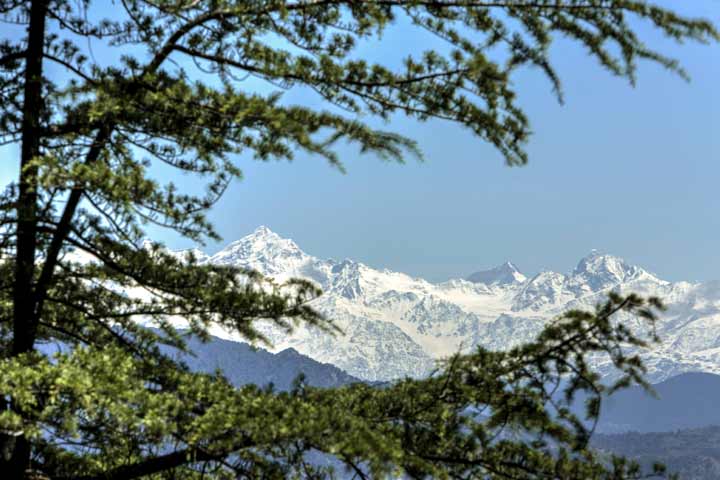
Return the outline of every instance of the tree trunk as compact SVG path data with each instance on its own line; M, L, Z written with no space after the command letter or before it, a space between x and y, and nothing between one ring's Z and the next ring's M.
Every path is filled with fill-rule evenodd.
M43 82L42 78L46 19L48 0L32 0L30 10L25 67L20 175L17 210L17 237L15 275L13 293L13 333L12 356L31 351L34 347L37 325L33 290L37 237L37 185L38 167L32 163L40 154L40 130L43 107ZM21 434L16 436L9 463L3 471L4 478L20 479L25 478L26 472L30 465L30 446L28 440Z

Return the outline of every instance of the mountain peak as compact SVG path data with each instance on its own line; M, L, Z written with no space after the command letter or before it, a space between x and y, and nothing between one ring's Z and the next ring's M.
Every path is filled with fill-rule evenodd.
M467 277L467 280L474 283L495 284L503 284L522 283L527 279L512 262L506 260L506 262L492 269L476 272Z
M254 250L277 249L300 251L296 243L292 240L281 236L264 225L258 227L251 233L234 242L230 243L224 250L240 247L240 246L250 248Z
M625 262L622 258L602 252L596 249L592 249L587 255L580 259L573 273L576 274L590 273L595 274L604 271L608 271L620 275L624 272L633 268Z
M282 237L265 225L261 225L254 230L249 234L229 244L228 246L242 243L255 242L274 243L285 240L292 242L291 240Z
M271 230L270 228L264 225L260 225L262 226L258 226L252 233L251 236L272 236L279 237L279 235Z
M573 272L573 276L577 278L582 279L594 289L607 287L614 284L618 284L626 281L645 271L638 267L629 264L622 258L604 253L593 248L590 253L581 259Z
M294 241L282 237L265 226L260 226L250 234L236 241L231 243L219 252L212 256L210 260L213 263L241 265L254 268L266 274L274 274L294 271L302 264L311 259L297 245Z

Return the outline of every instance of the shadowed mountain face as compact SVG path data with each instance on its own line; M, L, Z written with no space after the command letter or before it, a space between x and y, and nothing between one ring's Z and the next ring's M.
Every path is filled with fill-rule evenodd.
M361 381L334 366L318 362L291 349L274 354L260 348L255 348L245 343L225 340L212 336L209 342L203 342L196 338L191 338L188 342L188 348L195 355L175 354L194 371L212 373L219 369L234 386L253 384L263 387L272 384L278 390L290 390L295 379L302 374L306 383L316 387L331 388Z
M622 434L604 435L595 435L591 441L591 445L602 452L625 456L636 459L648 471L655 462L664 463L669 473L676 473L681 480L716 480L720 478L720 425L698 429L690 429L657 433L645 433L631 432Z
M507 262L499 266L488 270L475 272L467 277L467 280L474 283L481 283L489 285L496 284L504 285L516 283L521 283L526 281L526 277L521 273L515 265L510 262Z
M714 425L720 426L720 376L706 373L684 373L653 386L658 396L653 396L639 387L635 387L620 391L604 400L601 409L601 419L598 430L602 432L663 432Z
M469 280L457 279L436 283L385 269L377 269L353 260L325 260L305 253L291 240L283 238L266 227L262 227L211 256L196 252L191 253L201 261L251 268L281 281L291 277L301 277L315 282L325 293L311 305L336 322L346 334L332 337L311 327L300 326L290 337L270 324L259 323L258 328L272 342L275 353L291 348L322 363L330 363L361 379L369 381L388 381L406 376L421 377L436 367L435 360L481 345L493 349L504 349L533 339L548 322L568 309L591 309L605 298L609 290L659 297L670 307L660 320L657 329L663 343L643 353L650 381L656 383L684 372L701 371L720 373L720 283L667 282L617 257L594 251L580 260L574 270L566 273L546 272L526 277L511 263L471 275ZM601 358L592 358L591 363L602 375L613 376L613 369ZM630 326L643 328L635 319L619 317Z

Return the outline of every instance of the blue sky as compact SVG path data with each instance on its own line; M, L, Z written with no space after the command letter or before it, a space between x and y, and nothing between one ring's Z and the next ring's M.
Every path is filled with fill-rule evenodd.
M676 45L647 30L647 42L680 59L692 78L690 84L654 65L641 64L637 88L601 69L580 47L561 41L552 53L564 85L566 104L559 106L541 73L528 69L515 78L521 101L531 120L534 133L529 145L530 163L524 167L507 168L497 151L458 126L440 121L418 123L397 117L384 126L417 139L425 154L425 163L387 164L349 148L339 150L348 173L343 175L320 159L299 154L294 162L259 163L243 157L237 159L245 178L234 183L210 215L225 241L207 246L209 253L263 225L294 240L307 252L320 257L349 258L435 280L461 276L511 260L527 274L544 269L568 271L593 248L623 257L671 280L720 280L720 106L720 45ZM424 38L399 28L385 37L376 52L390 57L404 48L414 48ZM720 2L714 0L666 3L720 23ZM174 248L188 248L188 242L158 230L152 234ZM17 157L6 148L0 172L5 184ZM318 102L303 92L287 92L286 102Z
M236 239L262 224L294 240L307 252L321 257L348 258L437 280L460 276L510 259L528 274L544 269L567 271L574 267L578 259L594 248L626 258L670 280L720 280L720 96L720 46L688 45L678 46L648 31L647 41L680 58L693 79L690 84L654 65L641 65L636 89L601 69L577 46L560 42L553 55L564 83L566 103L560 106L551 94L549 83L537 72L528 70L516 79L522 105L527 109L535 133L529 143L530 163L524 167L507 168L496 151L456 125L437 121L418 123L399 118L386 125L418 140L425 154L425 163L387 164L349 149L341 151L348 172L344 176L317 159L299 155L294 163L259 163L243 160L244 180L235 183L211 214L226 242ZM720 21L720 3L714 0L698 0L682 6L691 13ZM398 31L383 40L395 50L419 40L407 31ZM211 252L222 245L210 245Z

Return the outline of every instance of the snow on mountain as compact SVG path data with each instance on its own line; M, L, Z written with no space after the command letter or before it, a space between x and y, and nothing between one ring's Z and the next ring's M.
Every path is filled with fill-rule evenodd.
M225 248L208 259L211 263L236 265L255 269L272 276L279 277L289 273L295 274L299 273L299 269L313 259L307 255L291 240L282 238L264 225L255 230L252 234L230 244Z
M204 263L210 260L210 256L200 250L196 248L180 250L170 252L177 258L182 260L186 260L193 259L199 263Z
M508 261L501 265L492 269L476 272L468 276L467 280L474 283L495 284L502 284L523 283L527 278L521 273L515 265Z
M567 274L546 271L527 278L510 261L493 269L474 273L467 278L434 283L397 272L376 269L352 260L323 260L306 254L291 240L283 238L265 227L260 228L208 258L196 253L196 257L204 261L252 268L280 280L298 276L316 282L325 293L313 303L315 307L337 323L344 333L333 337L310 327L299 327L290 337L268 324L260 326L271 341L275 352L291 348L318 361L338 366L354 376L368 380L386 380L407 376L423 376L435 368L437 360L479 344L494 349L502 349L532 339L550 319L570 308L591 308L611 290L659 296L670 306L658 326L663 342L645 355L652 381L660 381L686 371L704 371L720 373L720 283L667 282L617 257L594 251L579 261L575 270ZM610 368L601 357L594 362L604 373L611 374Z
M646 280L657 283L658 279L639 267L630 265L620 258L600 253L594 249L589 255L580 260L571 277L568 287L580 295L606 290L620 284L626 284L640 280Z

